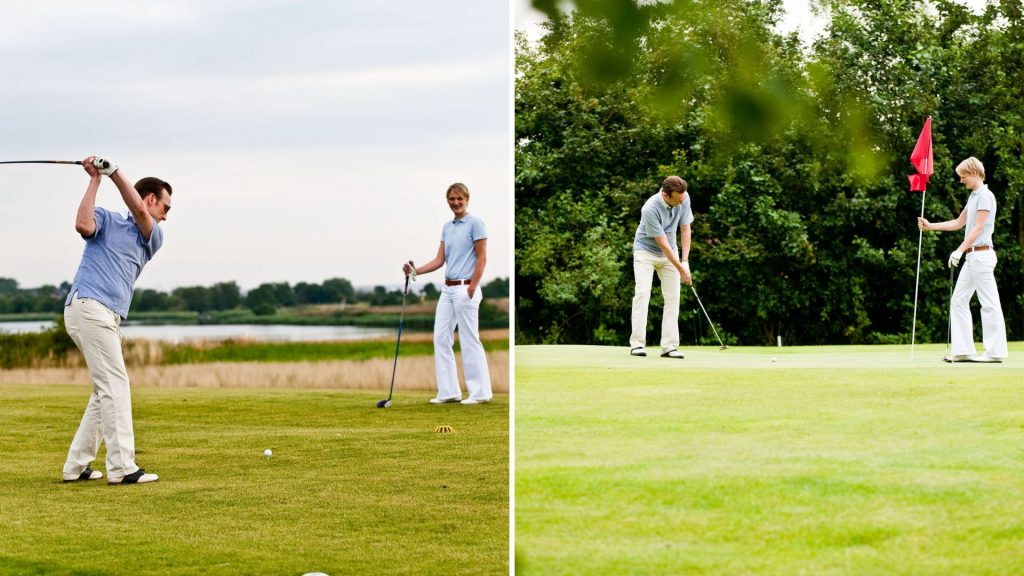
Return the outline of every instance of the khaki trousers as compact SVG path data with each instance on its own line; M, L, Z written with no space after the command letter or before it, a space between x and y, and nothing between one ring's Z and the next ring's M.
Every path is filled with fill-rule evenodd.
M93 390L78 429L73 439L63 471L68 476L78 476L95 459L102 439L106 445L106 471L108 480L116 480L136 471L134 439L129 381L122 353L119 315L95 300L78 298L76 294L65 308L64 315L67 332L84 355L93 384Z
M660 280L664 303L662 318L661 349L665 351L677 348L679 344L679 329L678 324L680 300L680 289L681 279L678 271L667 257L661 254L655 254L642 250L634 251L635 292L632 305L630 348L645 347L648 309L653 282L653 276L656 271Z

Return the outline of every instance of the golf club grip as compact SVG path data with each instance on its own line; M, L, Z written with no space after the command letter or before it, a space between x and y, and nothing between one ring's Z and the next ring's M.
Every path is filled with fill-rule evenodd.
M74 161L52 160L27 160L23 161L0 161L0 164L68 164L81 165L81 161Z

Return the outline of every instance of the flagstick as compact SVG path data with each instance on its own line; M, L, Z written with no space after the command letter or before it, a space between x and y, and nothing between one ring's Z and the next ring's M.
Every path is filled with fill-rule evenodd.
M916 334L916 316L918 300L918 291L920 271L920 266L922 249L923 229L919 228L919 238L917 262L917 269L915 279L914 307L912 325L912 337L911 360L913 363L914 357L914 350ZM921 218L924 218L925 199L926 191L922 191Z

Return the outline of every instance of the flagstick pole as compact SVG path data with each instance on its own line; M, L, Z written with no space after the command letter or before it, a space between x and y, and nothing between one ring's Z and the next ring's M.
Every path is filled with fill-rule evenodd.
M919 226L919 237L917 263L917 268L915 280L914 307L912 325L912 337L911 360L913 363L914 357L914 350L916 335L916 316L918 301L918 293L922 247L923 231ZM925 199L926 191L922 190L921 217L924 218Z

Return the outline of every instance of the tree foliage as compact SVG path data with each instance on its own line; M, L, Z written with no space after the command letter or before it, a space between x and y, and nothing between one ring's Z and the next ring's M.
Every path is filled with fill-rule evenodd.
M1001 261L997 273L1010 338L1024 337L1021 291L1022 118L1018 110L1024 83L1024 27L1018 2L993 3L977 16L951 0L890 2L864 0L832 2L831 24L810 48L772 30L780 15L780 2L738 1L639 4L595 1L578 3L578 12L550 23L547 34L536 44L516 38L516 241L517 342L625 343L633 289L631 246L641 206L669 173L688 180L695 214L691 258L695 284L711 315L732 342L773 345L776 335L791 343L910 342L921 195L908 192L909 156L925 118L932 115L936 173L929 185L924 213L932 221L956 218L969 194L957 181L952 168L965 156L977 156L987 165L988 182L999 201L995 241ZM945 340L949 283L945 259L963 233L926 233L923 243L917 334L921 341ZM657 329L660 313L653 300L649 334ZM684 295L683 309L697 303Z

